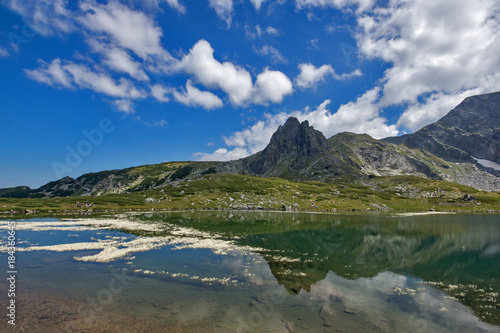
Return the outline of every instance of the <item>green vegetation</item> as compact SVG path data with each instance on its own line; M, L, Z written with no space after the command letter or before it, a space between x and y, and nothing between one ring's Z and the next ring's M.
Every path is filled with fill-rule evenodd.
M0 212L19 211L54 212L68 210L92 210L96 211L119 209L148 210L170 209L174 210L197 209L263 209L280 210L285 205L287 209L319 211L427 211L431 209L438 211L465 211L498 212L500 208L500 193L479 191L473 188L449 182L428 179L412 176L390 176L384 177L368 176L364 178L346 177L329 182L306 181L302 182L285 180L281 178L265 178L247 175L206 173L194 178L184 178L194 170L189 164L179 167L170 175L179 181L174 185L157 184L156 188L141 190L141 184L123 193L85 196L72 196L52 198L0 198ZM471 194L473 200L463 200L465 194Z
M174 172L172 174L170 177L171 180L180 180L186 178L194 169L194 167L190 165L186 165L178 169Z

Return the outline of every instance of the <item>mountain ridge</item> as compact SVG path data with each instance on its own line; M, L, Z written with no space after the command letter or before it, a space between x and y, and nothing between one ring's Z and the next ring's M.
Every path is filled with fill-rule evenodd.
M297 118L291 117L275 131L265 149L250 156L238 160L223 162L170 162L85 174L75 179L67 177L46 184L35 190L25 187L0 189L0 197L50 197L80 195L101 195L140 191L177 184L181 181L189 181L208 174L224 173L253 175L263 177L275 177L303 181L312 180L328 182L339 177L355 177L361 179L369 177L411 175L437 180L446 180L488 191L500 191L500 170L485 167L476 160L481 159L499 163L500 156L500 92L468 97L444 117L413 134L400 137L377 140L366 134L339 133L327 139L322 133L311 126L307 120L301 123ZM478 119L476 124L470 119Z
M400 139L389 138L383 139L390 142L399 141L409 147L423 149L439 157L453 162L464 163L476 163L477 159L488 160L500 164L500 92L485 94L468 97L443 117L434 123L428 125L413 134ZM488 171L500 177L500 173L496 170Z

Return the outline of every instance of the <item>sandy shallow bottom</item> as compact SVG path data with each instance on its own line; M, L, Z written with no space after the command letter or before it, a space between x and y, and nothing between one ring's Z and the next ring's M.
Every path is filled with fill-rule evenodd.
M87 302L82 300L88 299L88 294L71 295L55 290L36 290L28 288L21 291L16 299L17 307L16 327L11 326L4 319L0 324L0 332L37 332L41 333L66 332L214 332L380 332L381 326L373 326L361 317L357 318L355 314L336 309L330 305L304 311L298 307L290 309L290 315L296 315L296 323L285 320L280 312L274 313L274 304L268 301L269 295L258 295L243 307L232 304L217 304L218 300L211 300L205 296L193 303L192 295L186 295L186 305L176 299L158 303L158 298L152 300L147 298L129 300L125 296L108 305L90 309ZM7 307L7 299L1 298L0 303L1 308ZM380 325L391 325L388 320L381 319ZM331 315L336 313L334 322L326 317ZM266 310L270 316L266 318ZM1 284L3 290L6 284Z
M90 316L87 308L83 307L79 297L64 294L55 290L46 291L27 289L20 292L16 298L17 306L16 323L15 327L7 323L5 319L0 323L0 332L35 332L39 333L70 332L167 332L203 332L203 329L189 329L180 325L176 325L172 319L167 325L161 318L152 321L151 318L145 318L136 313L118 310L114 306L100 308ZM4 296L0 301L0 306L4 309L7 305L7 301ZM1 284L2 290L5 290L5 284Z
M0 332L187 332L336 332L472 332L470 327L459 326L446 329L415 316L391 315L376 307L369 309L363 306L350 306L339 300L340 295L325 295L323 299L317 299L306 304L304 299L291 298L278 293L247 290L243 295L236 295L233 300L222 294L217 288L210 290L197 285L184 286L174 283L167 283L154 279L144 286L144 281L135 278L124 291L105 304L91 302L96 300L95 293L76 292L70 293L61 289L51 288L38 289L29 287L20 289L16 298L17 306L16 328L8 325L5 319L0 324ZM4 296L0 301L0 305L4 310L8 303ZM5 283L0 283L1 291L7 287ZM494 328L490 328L489 332L499 332Z

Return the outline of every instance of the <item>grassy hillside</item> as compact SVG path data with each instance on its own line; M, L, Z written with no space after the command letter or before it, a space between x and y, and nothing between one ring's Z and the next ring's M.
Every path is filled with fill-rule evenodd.
M296 210L328 211L343 210L382 210L425 211L430 209L446 211L450 210L465 211L500 211L500 193L479 191L470 187L448 182L428 179L412 176L396 176L356 178L340 178L331 183L309 181L305 182L298 182L277 178L265 178L246 175L228 174L205 174L192 179L184 178L179 174L179 181L172 185L141 191L131 191L127 193L86 196L76 196L53 198L0 198L0 212L19 211L54 212L68 210L95 211L111 209L127 210L176 209L282 209L283 205ZM464 194L471 194L475 199L467 201L463 200Z

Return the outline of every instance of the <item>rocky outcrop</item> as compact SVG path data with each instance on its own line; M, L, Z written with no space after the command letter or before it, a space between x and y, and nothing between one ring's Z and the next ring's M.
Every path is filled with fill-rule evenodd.
M73 185L76 179L67 176L63 178L56 181L50 182L43 186L38 189L38 196L48 196L46 197L55 196L66 196L74 194L74 189Z
M448 163L431 155L418 150L410 149L406 147L374 139L366 134L340 133L328 139L332 147L332 153L348 163L364 174L379 176L406 175L416 175L432 179L442 179L443 169L449 168Z
M352 168L336 156L331 153L331 145L322 133L316 130L306 121L300 123L297 118L291 117L274 133L269 143L264 150L246 158L235 161L231 161L223 164L219 167L223 172L240 173L245 173L268 177L271 176L300 180L321 180L328 176L344 174L350 172Z
M250 172L257 174L265 174L284 161L290 162L288 167L293 170L299 170L304 168L312 161L329 154L329 145L326 139L322 133L316 130L306 121L300 123L297 118L291 117L275 132L266 148L255 158L249 161L248 166Z

